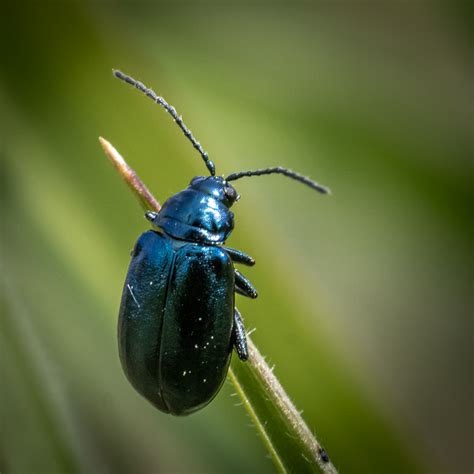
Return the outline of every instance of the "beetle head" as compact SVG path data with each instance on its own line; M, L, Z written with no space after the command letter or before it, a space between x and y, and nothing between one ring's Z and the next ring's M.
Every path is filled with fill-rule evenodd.
M232 185L227 182L223 177L217 176L199 176L192 179L189 187L196 191L198 191L211 196L225 205L229 208L238 200L240 199L240 196Z

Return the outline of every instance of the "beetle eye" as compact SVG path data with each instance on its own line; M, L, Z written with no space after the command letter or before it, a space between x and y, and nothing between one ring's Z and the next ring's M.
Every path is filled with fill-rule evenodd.
M234 188L229 186L226 186L224 189L225 194L228 199L232 201L236 200L237 196L237 194Z

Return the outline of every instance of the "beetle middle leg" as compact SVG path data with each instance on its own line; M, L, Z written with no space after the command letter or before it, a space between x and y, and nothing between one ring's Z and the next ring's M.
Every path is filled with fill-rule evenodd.
M239 271L235 269L234 271L235 277L235 291L240 294L248 297L253 299L257 298L258 294L256 290L250 281L243 275Z
M233 344L239 358L245 362L248 358L248 350L247 343L246 334L244 326L241 315L236 307L234 310L234 318L232 332Z

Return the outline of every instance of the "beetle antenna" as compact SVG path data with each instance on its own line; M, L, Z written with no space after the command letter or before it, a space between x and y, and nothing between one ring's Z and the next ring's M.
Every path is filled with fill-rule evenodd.
M244 177L258 176L272 174L283 174L283 175L300 182L323 194L331 194L330 189L321 185L307 177L306 177L291 170L281 167L274 167L272 168L260 169L252 171L246 171L235 173L230 174L226 179L226 181L234 181Z
M123 81L133 86L142 92L148 97L163 107L173 118L176 123L183 132L186 137L190 140L193 146L201 155L211 175L215 176L215 166L212 160L209 159L207 152L203 149L201 145L194 137L191 132L186 126L174 107L167 103L163 97L157 95L152 89L148 88L142 83L125 74L118 70L113 70L114 76Z

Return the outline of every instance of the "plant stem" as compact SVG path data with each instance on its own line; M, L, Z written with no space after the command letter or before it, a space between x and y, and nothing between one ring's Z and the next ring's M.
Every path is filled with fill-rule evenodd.
M308 463L307 472L314 472L321 471L328 474L336 474L337 470L329 460L328 456L298 412L270 367L269 367L252 341L248 338L249 359L245 364L240 364L247 372L241 374L243 378L252 379L256 384L252 385L243 383L240 376L241 369L237 372L229 368L229 377L256 427L277 468L281 472L296 472L281 456L282 449L276 449L265 420L254 408L250 387L259 386L262 397L275 406L288 434L297 437L300 454ZM135 172L125 161L115 148L105 138L99 137L100 142L106 155L110 159L121 176L137 196L145 209L159 212L161 206Z
M161 205L155 198L135 172L126 162L110 142L99 136L99 141L105 153L117 170L123 179L139 199L140 203L145 210L153 210L159 212Z

